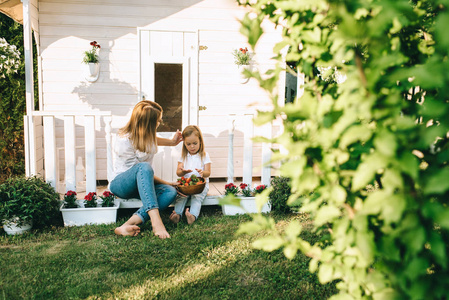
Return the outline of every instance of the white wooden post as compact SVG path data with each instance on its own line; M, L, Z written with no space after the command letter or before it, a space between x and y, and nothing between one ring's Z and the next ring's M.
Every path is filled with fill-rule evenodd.
M96 145L95 122L95 118L94 114L89 116L85 116L85 156L86 168L85 166L86 174L86 193L92 192L96 192Z
M261 183L268 186L270 184L271 180L271 166L269 165L271 158L271 143L263 143L262 146L262 166ZM272 137L272 124L270 123L268 124L263 126L263 135L267 138L271 139Z
M65 168L65 173L66 191L72 190L75 191L76 189L76 164L75 158L76 154L75 141L75 124L74 115L64 116L64 134Z
M244 150L243 173L243 183L248 184L251 188L252 184L253 159L253 144L252 139L254 135L253 115L244 115L243 118L244 145Z
M108 116L104 118L105 124L105 128L107 155L107 177L109 183L112 180L113 170L112 144L111 127L111 125L112 117Z
M56 160L57 159L56 148L55 127L54 116L43 116L44 136L44 144L45 172L45 176L46 182L50 183L56 190L58 188L57 184L59 179L56 174L58 174L57 169L58 164Z
M228 153L227 174L227 183L233 183L234 181L234 170L233 149L233 141L234 137L235 121L235 117L236 116L232 115L228 118L229 122L229 126L228 135L229 139L228 142Z
M24 47L25 69L26 112L26 116L24 116L25 160L25 171L27 176L36 175L36 158L35 135L34 120L32 113L34 110L34 100L33 59L32 36L30 2L29 0L22 0L23 4L22 6L23 12L23 31Z

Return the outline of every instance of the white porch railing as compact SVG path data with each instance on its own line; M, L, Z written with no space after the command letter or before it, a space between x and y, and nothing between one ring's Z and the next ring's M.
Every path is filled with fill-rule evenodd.
M242 115L229 115L229 132L228 155L227 178L228 183L234 182L234 149L233 145L234 133L237 123L240 123L242 127L241 130L243 133L243 175L242 182L252 186L253 172L253 139L255 135L254 133L253 114L244 114ZM269 165L271 158L271 144L263 143L262 145L261 178L261 184L269 185L271 180L271 168ZM272 126L271 125L266 125L262 128L263 136L267 138L272 138Z
M96 183L97 176L96 141L96 133L95 124L97 118L103 118L105 125L105 136L107 148L107 159L111 161L111 122L112 118L110 112L77 112L73 113L67 112L47 112L35 111L32 116L42 116L43 120L44 134L44 159L45 177L47 182L57 189L59 188L59 164L56 143L56 139L55 118L62 119L64 124L64 136L65 178L65 191L72 190L76 190L77 181L76 176L76 150L75 117L80 116L84 118L84 136L86 183L86 192L96 192L97 188Z
M107 175L109 179L113 169L111 123L112 117L110 112L33 112L33 116L39 116L43 117L44 137L44 167L46 180L61 193L70 190L77 190L77 174L76 148L84 148L85 154L84 166L86 177L86 193L97 191L96 181L97 183L96 130L96 124L104 122L104 128L106 145ZM253 115L249 114L229 115L229 137L228 160L228 182L234 182L234 132L236 128L243 133L243 182L252 187L253 171L253 153L254 147L252 139L254 135ZM271 169L268 164L271 158L271 144L262 143L261 174L261 184L270 185L271 175ZM59 190L59 151L63 151L65 160L65 191ZM84 146L76 145L75 118L83 118L82 125L84 129ZM64 142L63 147L57 147L55 122L56 118L63 120L63 136ZM167 169L166 161L172 154L155 156L155 171ZM261 131L265 137L270 138L272 133L272 125L266 125ZM161 174L157 176L166 177ZM169 170L174 170L171 166Z

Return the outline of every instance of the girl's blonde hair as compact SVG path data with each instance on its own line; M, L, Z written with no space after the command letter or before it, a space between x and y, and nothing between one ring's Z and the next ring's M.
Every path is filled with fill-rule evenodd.
M157 146L156 131L158 124L161 119L163 110L161 106L155 102L146 100L143 100L136 104L132 112L131 118L125 126L119 130L119 135L124 136L128 136L134 148L142 152L152 152Z
M198 137L200 145L199 144L199 149L197 153L200 154L201 160L203 160L205 156L204 143L203 135L202 135L201 131L198 126L194 125L187 125L189 126L185 127L182 133L183 140L185 141L185 139L193 134L194 134ZM185 160L189 152L185 145L185 143L183 143L182 154L182 159Z

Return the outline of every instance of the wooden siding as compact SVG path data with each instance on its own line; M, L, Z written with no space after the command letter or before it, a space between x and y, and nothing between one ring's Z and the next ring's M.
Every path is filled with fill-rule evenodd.
M225 177L228 151L228 117L232 114L242 115L255 113L257 109L270 109L270 100L252 79L246 84L239 84L239 70L233 62L232 49L247 46L244 37L239 34L240 24L237 19L243 17L246 11L232 0L168 0L164 1L134 0L127 1L113 0L43 0L38 2L39 16L39 31L41 66L41 98L43 111L110 111L112 115L112 127L115 131L128 120L133 107L139 100L139 44L138 29L199 32L199 45L205 45L209 49L199 52L198 79L198 99L192 99L208 109L199 112L198 122L205 136L206 149L211 155L213 162L213 177ZM258 42L255 58L256 67L262 71L272 67L274 63L270 60L273 45L280 40L280 35L274 28L266 26L265 31L269 33ZM94 84L85 81L85 67L82 63L83 52L90 49L89 43L95 39L101 46L100 59L100 77ZM106 179L106 155L104 139L104 127L99 123L96 130L97 156L97 179ZM237 124L234 142L235 176L243 176L243 147L241 122ZM84 143L83 120L75 120L76 145L82 147ZM62 121L56 121L57 148L64 147ZM261 146L255 144L253 157L255 169L261 164ZM64 174L64 158L60 156L60 174ZM83 149L78 149L75 157L83 156Z

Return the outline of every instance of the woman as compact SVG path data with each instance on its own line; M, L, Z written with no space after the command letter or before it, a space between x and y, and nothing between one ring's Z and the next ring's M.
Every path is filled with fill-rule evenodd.
M136 236L141 231L139 225L151 220L153 231L155 235L162 239L170 238L158 212L168 207L175 199L177 192L175 188L176 183L167 182L155 176L151 164L158 145L167 146L175 146L183 139L179 129L172 140L156 137L156 130L162 120L163 109L155 102L145 100L138 103L134 108L130 119L126 126L120 129L115 143L114 150L116 156L114 175L110 183L110 189L112 193L121 198L141 198L143 205L133 216L121 226L115 229L116 235L125 235Z

